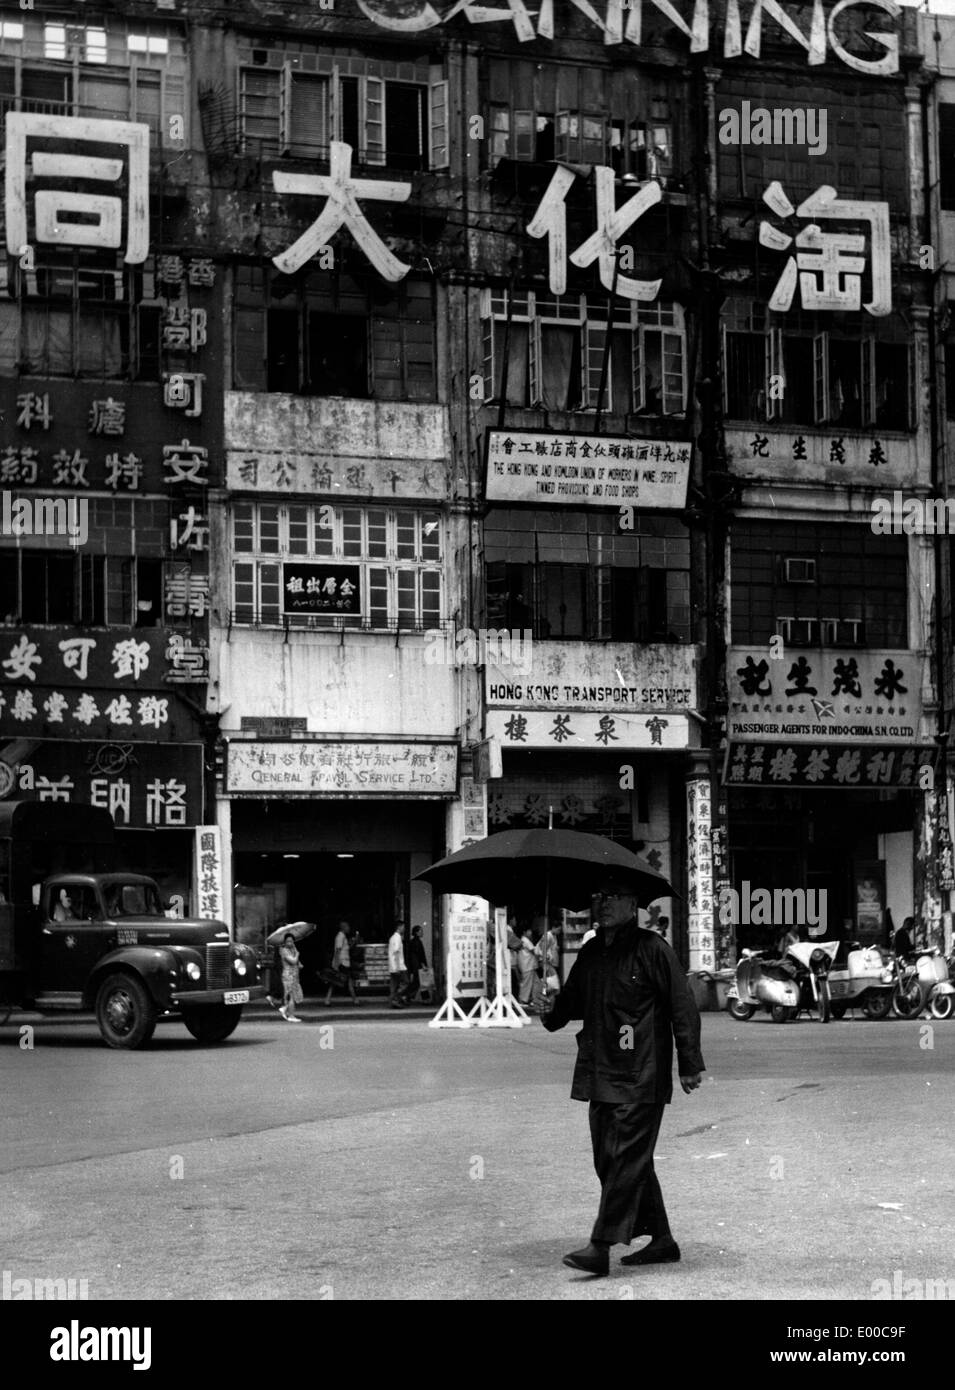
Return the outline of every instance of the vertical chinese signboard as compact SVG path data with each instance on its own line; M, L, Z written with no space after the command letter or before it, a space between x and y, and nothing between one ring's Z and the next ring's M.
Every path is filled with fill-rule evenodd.
M195 833L195 885L194 900L197 905L196 915L200 918L219 921L223 920L224 894L220 828L216 825L196 826Z

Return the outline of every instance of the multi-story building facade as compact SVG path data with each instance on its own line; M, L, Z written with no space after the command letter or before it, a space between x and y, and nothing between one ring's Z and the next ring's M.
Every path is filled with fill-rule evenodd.
M77 801L110 809L132 861L184 902L194 898L193 827L201 825L210 800L214 726L206 722L209 592L207 497L221 459L221 287L210 250L203 167L188 106L190 68L183 25L143 5L135 18L118 5L88 17L81 6L55 13L6 5L0 14L0 97L6 136L3 281L0 291L0 472L5 513L0 568L3 644L0 779L4 796Z
M172 0L42 16L7 5L0 15L0 95L7 124L6 281L0 304L3 487L89 501L90 541L75 551L46 535L5 538L1 554L8 647L0 715L7 794L67 795L110 806L121 826L163 829L134 843L139 863L256 944L284 918L319 920L312 965L342 916L380 948L395 923L421 922L440 968L446 906L412 876L445 851L500 829L552 823L620 838L671 877L680 896L651 907L689 968L731 964L737 935L717 918L721 886L825 887L829 926L875 936L914 911L933 923L941 910L934 750L950 700L934 607L940 547L924 536L879 533L871 524L874 499L937 487L944 359L939 297L923 254L943 213L920 199L933 125L915 18L882 5L707 7L543 5L539 12L387 3L192 6ZM193 861L191 826L218 826L222 857Z

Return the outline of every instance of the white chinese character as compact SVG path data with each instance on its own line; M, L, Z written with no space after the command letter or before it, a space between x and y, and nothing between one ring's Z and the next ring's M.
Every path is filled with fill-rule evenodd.
M351 581L346 578L342 583L339 591L342 596L348 598L355 590L355 586Z
M15 695L12 711L12 717L19 721L25 721L36 716L37 712L32 692L28 690L18 690Z
M52 456L53 469L52 486L63 485L89 487L89 483L85 475L85 471L89 460L80 454L78 449L71 454L66 449L61 449Z
M157 277L163 284L182 284L184 276L184 266L182 258L178 255L167 255L157 256Z
M116 667L113 678L120 679L130 676L136 681L149 667L149 644L145 641L138 643L133 639L125 639L115 644L110 662Z
M145 727L151 726L157 729L168 722L168 699L151 696L145 696L139 699L137 711L141 725Z
M286 584L286 588L289 593L302 593L304 588L304 580L300 577L291 577Z
M60 692L55 691L42 703L49 723L62 723L64 713L68 711L69 706L67 701Z
M12 680L24 677L30 681L36 681L36 674L32 668L42 663L42 658L39 654L36 643L30 642L25 634L16 645L11 648L9 657L2 662L3 669L7 678Z
M191 445L187 437L177 445L167 445L162 447L163 467L169 470L164 477L164 483L176 483L181 482L203 484L207 482L207 478L202 475L208 467L208 448Z
M121 436L124 432L126 420L126 404L111 397L93 400L90 406L88 432L95 435Z
M395 282L404 277L411 268L398 260L388 249L367 220L358 203L358 198L392 202L404 202L410 197L411 183L356 179L351 178L352 148L339 140L330 143L330 171L328 177L273 171L273 186L278 193L325 196L327 201L320 215L308 230L285 252L273 258L273 262L284 274L294 274L316 254L342 226L346 226L375 269L388 281Z
M165 609L167 614L174 617L204 617L207 610L209 595L209 585L208 576L192 575L188 568L182 568L167 576L165 587Z
M126 695L120 694L112 699L106 707L104 712L113 725L119 726L124 725L132 725L131 704Z
M182 634L174 633L170 635L165 655L171 666L166 678L170 681L192 683L204 681L208 674L208 648L204 641L195 646L191 638L183 638Z
M40 424L44 430L49 430L52 420L48 393L41 395L29 392L18 394L16 400L17 407L16 426L29 430L35 424Z
M188 281L191 286L198 287L212 287L215 283L215 269L211 258L197 258L190 260L188 267Z
M35 788L37 792L39 801L69 802L71 798L71 793L74 788L74 784L70 776L66 775L58 780L52 780L44 776L36 779Z
M609 290L615 289L622 298L640 301L655 300L662 280L642 281L619 274L616 264L616 243L635 221L662 199L661 184L651 180L620 207L616 207L615 174L612 168L600 166L594 169L597 230L570 255L573 265L585 268L598 260L600 282ZM534 238L549 237L549 286L554 295L566 292L567 235L565 198L575 178L571 170L559 165L527 229Z
M202 514L196 512L191 504L186 511L170 520L170 541L172 549L188 548L195 551L204 551L205 541L209 528Z
M336 579L330 576L324 581L323 590L326 594L332 595L336 592L337 584Z
M203 309L190 309L183 305L175 304L166 307L163 320L162 337L162 345L165 349L176 352L194 352L207 342L207 311Z
M185 825L186 809L184 800L186 785L173 779L166 782L156 779L147 784L146 801L146 825Z
M8 111L6 117L6 238L8 254L18 257L24 246L38 242L64 247L80 246L114 250L122 246L123 199L81 189L86 182L115 183L124 176L124 162L119 159L102 157L98 146L123 146L128 152L126 163L126 264L141 264L147 257L149 241L149 126L143 123ZM68 186L34 191L34 231L29 233L27 215L27 139L37 139L98 147L96 155L33 150L32 161L33 184L44 178L68 181ZM67 212L73 220L60 220ZM86 220L75 220L78 213Z
M78 701L73 713L74 720L88 726L95 718L99 717L100 712L93 696L84 693Z
M850 222L866 222L870 225L872 299L863 305L861 285L865 264L865 236L854 232L825 233L813 222L794 237L797 253L789 258L769 301L770 310L784 312L790 309L798 279L803 310L858 311L863 306L872 316L885 316L891 312L891 253L888 203L859 200L840 200L834 187L823 185L795 209L777 180L764 191L763 200L779 217L814 217ZM759 244L781 252L792 246L793 238L766 222L760 222Z
M133 453L129 453L121 459L118 453L106 454L105 462L107 466L106 485L116 491L120 482L125 483L127 490L138 490L141 476L143 471L142 460Z
M204 373L163 373L163 394L164 404L170 408L181 409L189 419L202 415Z
M110 810L117 824L120 823L116 812L122 812L124 824L129 822L131 784L121 779L111 781L106 778L93 778L90 784L90 805Z
M66 669L74 670L78 680L86 680L88 672L88 656L95 648L97 644L95 639L85 638L72 638L59 641L58 647L63 655L63 664Z

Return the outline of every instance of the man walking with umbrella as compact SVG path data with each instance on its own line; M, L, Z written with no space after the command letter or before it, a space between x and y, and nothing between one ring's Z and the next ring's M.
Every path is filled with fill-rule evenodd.
M564 1257L565 1265L597 1275L608 1274L610 1247L648 1233L652 1239L644 1248L623 1258L625 1266L679 1261L680 1250L672 1235L652 1158L665 1106L672 1099L672 1051L675 1038L681 1086L686 1094L701 1085L700 1019L677 955L657 933L638 926L637 901L632 880L609 869L597 896L599 930L581 949L563 990L557 997L545 996L541 1009L543 1026L552 1032L574 1019L582 1019L571 1097L589 1102L594 1164L601 1186L600 1206L589 1245Z

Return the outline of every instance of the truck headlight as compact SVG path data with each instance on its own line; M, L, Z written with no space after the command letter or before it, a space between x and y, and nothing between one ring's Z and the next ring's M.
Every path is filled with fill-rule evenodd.
M883 983L890 983L893 979L893 974L892 970L887 968L881 971L880 978Z
M201 971L199 965L192 961L186 963L186 972L190 979L197 981L201 978Z
M245 962L240 958L235 958L234 965L235 973L241 977L246 975L247 969Z

